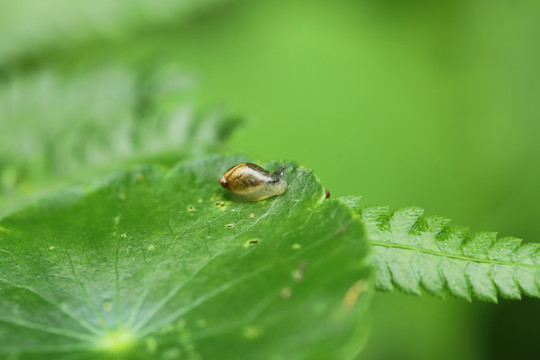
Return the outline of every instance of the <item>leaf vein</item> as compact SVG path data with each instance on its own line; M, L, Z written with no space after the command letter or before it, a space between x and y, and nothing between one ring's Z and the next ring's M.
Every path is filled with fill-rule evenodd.
M436 256L470 262L482 263L495 265L510 266L514 267L517 266L532 268L536 269L540 269L540 265L503 261L499 260L487 259L482 259L470 257L464 255L452 254L440 252L434 250L416 247L392 242L373 240L369 242L374 246L378 246L390 248L394 248L416 252L418 252Z

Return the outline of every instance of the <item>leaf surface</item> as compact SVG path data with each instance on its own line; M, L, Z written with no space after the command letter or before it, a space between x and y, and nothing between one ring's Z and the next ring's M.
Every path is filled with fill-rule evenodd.
M69 359L241 359L344 359L353 357L361 348L367 329L366 308L369 301L370 258L362 224L350 208L337 200L325 199L324 188L312 172L293 163L274 162L262 165L270 170L285 164L289 188L284 195L256 203L236 203L229 200L217 183L219 176L230 166L249 159L238 157L209 156L196 161L182 163L169 170L149 165L118 173L91 187L73 188L48 198L0 220L0 353L22 359L62 358Z
M456 297L470 301L473 296L484 301L497 302L499 297L514 299L520 299L523 294L536 298L540 298L540 243L522 243L521 239L509 237L497 238L496 233L482 232L470 234L467 228L449 226L450 220L438 217L423 217L423 209L412 207L399 209L391 213L386 206L367 206L357 210L366 227L366 235L374 250L374 263L376 274L376 286L378 290L390 291L396 288L406 293L419 295L422 289L432 295L442 298L448 293Z

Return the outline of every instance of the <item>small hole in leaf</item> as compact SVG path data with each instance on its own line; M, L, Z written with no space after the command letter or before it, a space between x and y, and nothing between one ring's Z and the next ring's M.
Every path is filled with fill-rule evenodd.
M259 239L258 238L248 239L244 244L244 247L247 248L251 246L252 245L257 244L259 243Z

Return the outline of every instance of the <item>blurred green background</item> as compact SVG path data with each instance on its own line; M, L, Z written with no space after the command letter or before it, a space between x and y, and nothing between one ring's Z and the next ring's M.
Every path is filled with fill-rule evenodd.
M87 86L70 115L98 109L111 124L125 114L114 106L130 107L129 89L150 73L164 68L184 74L198 84L186 95L200 110L220 105L248 120L230 140L227 148L263 159L293 159L315 170L333 195L362 195L365 204L389 204L392 208L414 205L424 208L427 214L450 217L456 225L469 225L473 231L498 231L501 236L516 236L533 242L540 239L539 217L540 191L540 3L534 0L508 1L355 1L175 1L153 2L145 0L111 2L100 0L92 2L56 0L45 2L27 0L0 4L0 140L4 136L0 168L5 188L10 181L8 153L18 153L17 145L6 145L15 123L23 124L16 134L35 131L34 122L44 127L72 128L73 117L54 122L47 109L57 112L67 106L66 94L80 90L80 78L95 79L95 72L105 77L98 87ZM540 306L537 301L503 302L497 305L456 301L378 293L373 302L373 332L361 359L483 359L534 358L540 356L539 330ZM39 105L39 112L17 117L40 93L30 89L45 76L71 85ZM105 97L95 96L105 87L114 89ZM108 76L110 70L130 74L125 77ZM19 108L2 113L2 105ZM17 166L25 166L24 155Z

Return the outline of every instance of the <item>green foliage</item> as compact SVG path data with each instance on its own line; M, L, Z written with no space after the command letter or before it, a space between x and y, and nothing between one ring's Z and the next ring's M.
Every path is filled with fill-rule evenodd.
M169 153L165 160L170 163L177 161L186 154L199 155L220 145L236 127L238 120L224 115L223 111L218 109L204 113L197 113L191 94L194 88L193 79L171 67L163 66L156 70L143 71L139 69L112 65L100 67L88 68L66 74L53 71L45 71L25 77L19 77L0 85L0 118L9 120L0 122L0 199L7 196L31 193L48 179L71 175L81 179L97 168L108 170L123 162L156 156L163 158L163 154Z
M536 91L538 87L538 2L528 0L509 10L506 4L454 2L429 5L418 2L396 7L393 2L320 2L244 2L232 7L208 6L230 2L222 0L96 0L0 1L0 280L0 350L0 358L16 359L141 358L245 358L248 351L260 358L342 358L359 350L367 327L364 309L369 301L363 294L347 320L338 311L366 288L365 239L371 239L380 289L419 294L422 289L440 298L449 293L467 301L475 297L495 303L501 297L539 296L539 245L449 227L447 219L423 217L420 209L359 208L357 196L324 201L316 179L303 189L315 196L297 203L298 183L283 196L260 204L230 204L214 181L231 158L199 158L222 145L238 121L218 111L199 113L192 98L193 82L184 69L201 76L206 84L196 99L214 105L216 98L258 119L228 145L261 158L298 158L315 168L334 195L361 192L369 202L420 203L482 226L537 239L538 157ZM459 350L443 356L478 359L489 329L508 340L505 328L523 343L517 328L534 340L533 301L523 301L511 316L513 323L499 323L508 303L492 309L496 323L474 317L477 306L402 297L397 293L379 296L373 309L375 348L366 358L427 359L441 357L440 350L459 342ZM14 213L44 193L89 181L122 169L96 186L72 188ZM358 211L366 225L365 237L355 218L352 234L345 224L349 219L347 205ZM327 239L332 232L354 251L355 261ZM314 174L291 163L295 183ZM300 253L312 239L321 244L304 258ZM247 218L247 207L264 211L264 217ZM484 347L504 358L497 340ZM186 310L185 316L166 324L167 315ZM150 319L148 308L169 301ZM246 223L255 234L251 238L239 228ZM352 274L356 265L361 278L351 286ZM138 319L149 319L146 326L133 331ZM314 269L334 252L343 252ZM487 328L462 327L473 322ZM220 227L225 220L235 228ZM197 157L199 161L174 165Z
M45 2L30 0L0 1L0 53L4 59L27 55L51 46L68 44L94 37L109 38L116 39L126 37L141 27L155 24L172 23L210 4L219 4L223 0L186 0L182 1L172 0L159 1L147 0L118 1L98 0L91 1L79 0L52 0Z
M0 220L0 356L21 359L64 358L75 359L135 358L142 359L240 359L249 354L250 359L350 358L359 351L366 333L370 270L367 244L361 222L351 209L338 200L326 199L324 188L311 171L290 162L274 162L263 165L269 169L285 164L289 188L283 195L257 203L236 203L228 200L216 180L231 165L248 159L241 157L210 156L176 165L171 169L150 165L141 165L130 171L121 171L92 186L68 189Z
M419 295L422 289L437 297L443 298L446 293L470 301L472 296L484 301L497 302L497 294L504 298L520 299L523 294L532 297L540 298L540 243L522 243L521 239L506 237L496 239L496 233L483 232L470 234L467 228L449 226L450 220L438 217L424 217L422 209L413 207L400 209L389 214L388 207L376 206L369 206L357 210L365 225L368 238L374 249L374 258L377 280L376 288L385 292L397 288L406 293Z

